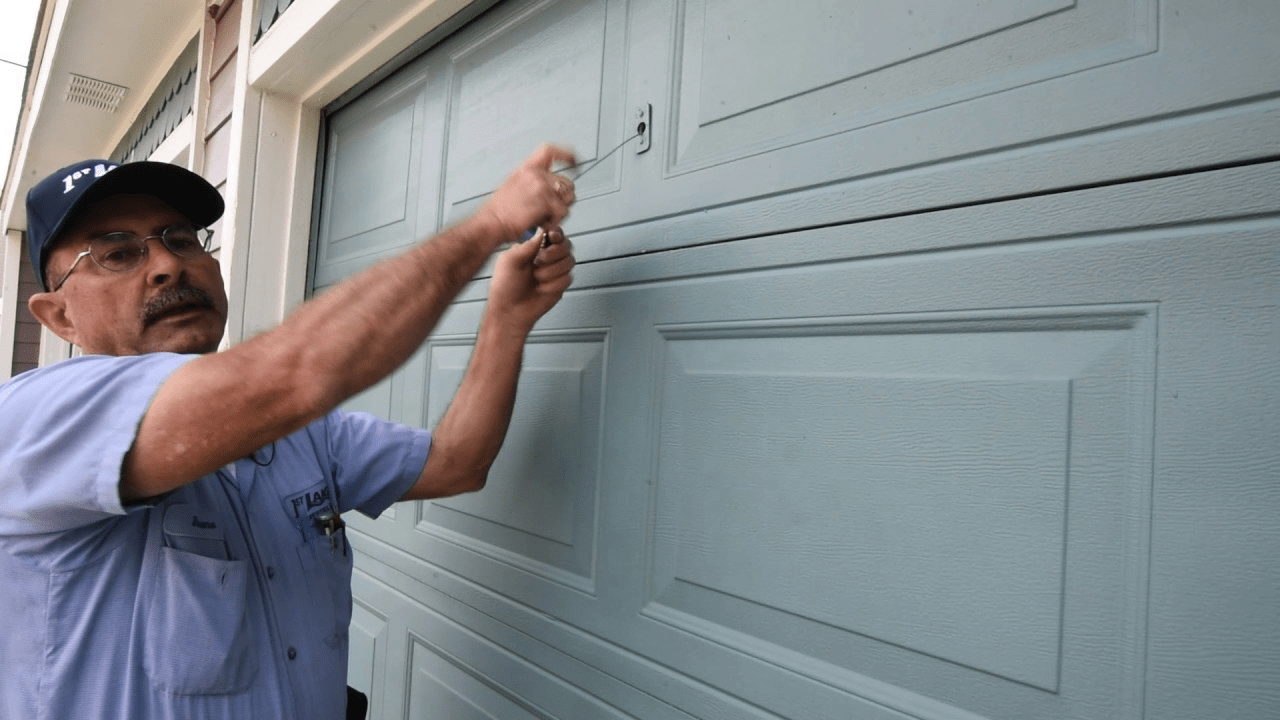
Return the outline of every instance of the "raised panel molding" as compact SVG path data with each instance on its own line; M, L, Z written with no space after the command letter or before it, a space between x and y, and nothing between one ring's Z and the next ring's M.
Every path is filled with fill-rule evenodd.
M560 680L543 669L442 617L433 615L422 627L423 635L410 632L410 687L409 718L437 717L452 720L551 720L558 718L624 719L633 717ZM449 642L447 650L440 642Z
M332 241L326 245L325 259L340 258L346 254L344 245L356 236L406 219L414 111L413 105L411 101L387 108L390 112L375 120L364 118L367 123L354 127L347 133L337 128L330 136L334 161L342 171L334 175L334 203L331 224ZM378 185L383 192L373 194L358 191L352 184L366 182L372 175L386 180Z
M516 401L508 434L483 492L420 504L418 530L585 592L593 592L596 527L596 501L600 459L599 446L603 408L608 337L604 331L534 332L526 345ZM474 343L474 335L432 338L424 358L425 383L421 427L433 427L445 411L464 374Z
M443 655L419 638L411 638L408 718L447 718L451 720L503 720L544 719L548 716L514 702L512 698L495 688L492 681Z
M541 143L552 142L578 150L580 162L602 154L621 139L623 110L622 106L625 2L586 0L543 0L517 5L468 38L467 44L451 49L443 71L448 78L448 114L442 216L453 220L467 215L503 181L514 165ZM580 199L618 188L618 160L612 160L612 171L602 167L578 188Z
M1013 28L1075 5L1074 0L1025 0L1015 3L993 3L980 0L926 0L908 5L840 0L811 0L802 4L781 0L757 0L748 6L732 0L688 0L686 7L686 55L691 61L699 54L703 62L697 108L700 127L840 83ZM785 41L803 37L804 44ZM701 32L692 33L696 22Z
M1261 583L1275 577L1273 525L1259 520L1275 499L1268 473L1273 338L1275 169L1252 167L927 215L587 265L585 278L539 327L599 327L616 317L608 336L610 418L639 417L607 444L597 597L531 575L481 543L463 546L421 529L410 505L383 541L362 536L368 519L350 518L359 566L408 598L401 604L372 603L389 613L395 659L409 655L403 625L433 611L562 681L640 718L829 718L833 720L1046 720L1112 718L1268 717L1269 686L1248 671L1272 666L1275 632ZM824 381L861 374L897 380L974 378L979 387L1070 387L1061 591L1060 673L1054 691L762 604L767 597L731 598L676 578L682 558L659 555L678 543L681 519L669 502L685 491L655 453L671 412L667 387L687 366L703 383L743 374ZM441 328L460 334L478 321L483 287L477 283ZM473 645L442 639L419 626L417 636L475 668ZM389 669L388 698L398 703L410 673ZM880 339L912 352L872 353ZM502 680L512 673L501 664L487 666ZM981 352L990 373L971 372ZM357 571L358 598L372 593ZM1152 400L1159 347L1159 401ZM823 432L847 420L834 411ZM793 353L780 340L798 338Z
M941 10L943 3L809 3L780 10L781 0L760 5L701 0L633 0L628 77L634 102L653 102L654 153L627 156L621 192L579 202L566 228L578 242L580 260L592 261L874 218L889 217L1258 159L1280 153L1278 76L1262 69L1280 66L1280 4L1243 0L1215 6L1188 0L1079 0L1066 8L1055 2L1017 2L977 3L945 3L966 16L953 19ZM845 48L836 30L787 38L777 33L791 26L777 15L822 11L841 17L897 17L883 36L854 24ZM792 53L823 55L799 74L778 71ZM748 53L739 37L770 36ZM839 81L829 69L851 54Z
M371 704L370 717L377 717L383 703L383 684L388 638L388 625L386 613L374 607L368 598L357 597L353 599L352 618L349 629L348 684L369 696Z
M417 77L380 90L378 101L355 107L332 118L326 140L325 182L314 261L314 286L322 287L341 279L389 252L414 242L421 231L417 226L418 187L423 138L425 78Z
M943 678L980 685L1036 718L1068 717L1071 703L1097 703L1123 713L1140 689L1141 673L1123 665L1143 640L1130 603L1140 605L1146 568L1130 550L1143 544L1148 524L1150 418L1154 373L1154 305L923 315L918 318L862 318L660 326L665 349L652 523L649 598L643 615L772 662L794 656L796 673L815 659L850 671L848 691L881 703L881 682L930 699ZM1121 681L1108 684L1098 665L1115 667ZM953 718L952 709L936 714L913 713L920 718Z
M1035 0L1031 2L995 2L936 0L905 4L828 0L798 5L782 0L768 0L745 5L727 0L683 0L677 22L676 140L668 173L676 174L905 117L1145 55L1156 50L1156 36L1150 24L1155 0Z

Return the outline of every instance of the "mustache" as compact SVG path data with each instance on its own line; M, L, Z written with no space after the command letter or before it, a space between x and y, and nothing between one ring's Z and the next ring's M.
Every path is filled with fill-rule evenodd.
M162 318L167 313L177 308L200 307L211 309L216 309L213 299L207 292L186 282L164 289L144 305L138 314L144 328Z

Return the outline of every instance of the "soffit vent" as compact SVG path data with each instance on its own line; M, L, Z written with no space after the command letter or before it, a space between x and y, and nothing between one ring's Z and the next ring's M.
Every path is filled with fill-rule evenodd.
M111 83L75 74L71 74L65 102L72 104L82 105L113 113L117 110L128 88Z

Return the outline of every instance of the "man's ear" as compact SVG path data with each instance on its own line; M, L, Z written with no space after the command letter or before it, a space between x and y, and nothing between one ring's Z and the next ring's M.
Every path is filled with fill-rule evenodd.
M68 315L64 295L52 292L33 293L28 302L28 307L33 316L44 326L64 340L75 345L75 330L74 323Z

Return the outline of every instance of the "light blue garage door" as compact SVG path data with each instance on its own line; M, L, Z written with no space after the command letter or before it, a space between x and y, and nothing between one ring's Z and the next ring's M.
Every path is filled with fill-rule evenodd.
M646 131L583 178L569 227L581 260L574 289L538 326L527 348L513 428L484 492L446 501L399 506L376 522L351 518L356 561L351 683L373 694L373 718L1104 720L1274 719L1280 711L1280 458L1280 323L1280 4L1269 1L1041 0L879 2L844 0L549 0L505 2L328 114L312 284L317 291L464 216L539 142L552 140L600 158L646 123ZM427 428L442 415L469 357L486 290L483 276L465 291L421 352L391 378L349 404Z

